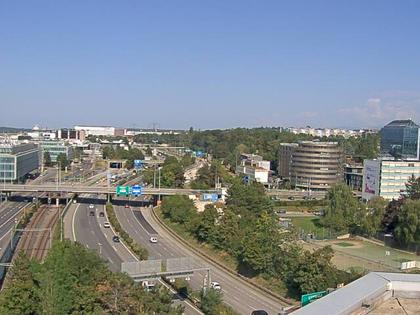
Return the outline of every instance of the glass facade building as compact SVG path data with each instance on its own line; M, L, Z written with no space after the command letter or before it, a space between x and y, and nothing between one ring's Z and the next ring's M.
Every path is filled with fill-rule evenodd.
M5 144L0 144L0 182L9 182L16 181L22 178L27 174L39 168L39 149L37 145L33 144L21 144L17 145Z
M54 164L57 160L57 156L62 153L66 155L67 159L70 160L72 159L72 148L62 141L55 141L52 140L48 141L42 141L41 140L40 145L42 152L42 156L44 156L44 153L47 152L49 153L51 160Z
M381 156L384 158L390 158L406 160L420 160L420 137L419 126L411 120L394 120L381 129L380 133L381 141Z

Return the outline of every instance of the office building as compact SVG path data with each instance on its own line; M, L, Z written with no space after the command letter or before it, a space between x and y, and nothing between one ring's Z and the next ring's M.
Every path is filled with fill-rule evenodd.
M41 141L40 144L41 151L42 153L42 157L44 156L45 152L48 152L53 163L57 162L57 157L60 153L65 154L67 159L71 160L73 156L73 152L72 147L63 141Z
M300 141L295 149L292 156L291 171L291 178L292 184L297 188L308 190L326 190L336 183L343 181L343 153L337 142Z
M81 130L62 128L64 129L58 129L56 132L56 137L57 139L74 140L85 140L85 134L83 130Z
M405 193L406 185L410 176L420 177L420 161L383 160L379 159L377 160L364 160L363 179L362 198L368 200L376 196L380 196L387 200L398 199L401 195Z
M239 164L236 168L235 173L240 176L241 176L248 181L256 181L264 184L268 183L268 181L270 170L270 161L263 160L261 156L253 154L241 154Z
M346 164L344 167L344 182L353 190L362 191L363 173L363 165L361 164Z
M33 171L38 169L40 164L40 153L39 148L37 145L30 143L23 144L0 144L0 182L15 181L19 181L25 177L29 173Z
M380 152L383 159L419 160L420 156L420 137L419 126L411 120L394 120L382 128L380 132L381 141L380 144Z
M290 180L291 174L291 169L292 157L295 150L298 146L298 144L296 143L281 143L280 146L279 150L278 163L278 175L281 179L285 179Z

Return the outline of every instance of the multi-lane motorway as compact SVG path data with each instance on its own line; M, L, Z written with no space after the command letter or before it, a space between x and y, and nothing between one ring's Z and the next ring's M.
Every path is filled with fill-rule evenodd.
M199 257L167 232L156 222L151 213L151 208L126 208L123 206L115 206L115 211L118 219L124 230L137 242L148 249L149 253L149 259L160 259L182 257L193 257L195 268L211 267L211 280L221 283L225 303L229 305L238 312L242 314L250 314L253 310L262 309L266 310L270 314L277 314L285 304L281 301L260 292L219 267L210 263ZM199 272L191 278L191 284L195 290L202 287L205 274ZM151 235L158 235L158 243L150 243L149 239Z
M65 237L74 241L77 241L89 248L97 252L107 263L110 269L114 271L121 271L121 262L137 261L137 259L122 242L115 242L111 239L115 234L112 228L105 228L103 223L108 221L105 209L104 201L93 196L83 196L86 203L72 204L64 218L64 227ZM197 308L187 301L182 301L178 295L174 294L174 305L181 303L185 309L185 314L192 315L202 314Z

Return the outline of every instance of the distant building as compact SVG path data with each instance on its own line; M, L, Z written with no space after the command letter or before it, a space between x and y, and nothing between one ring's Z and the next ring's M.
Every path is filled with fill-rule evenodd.
M405 184L407 183L410 176L420 177L420 161L411 161L383 160L379 159L377 160L364 160L363 179L362 198L368 200L376 196L380 196L387 200L398 199L401 195L405 193L406 188Z
M74 129L78 131L83 131L85 134L85 136L93 135L94 136L114 136L115 134L115 127L103 126L75 126Z
M256 181L264 184L268 183L269 176L270 170L270 161L265 161L261 156L253 154L241 154L240 159L240 165L237 165L235 172L239 175L247 178L248 181Z
M353 190L362 191L363 173L363 165L361 164L346 164L344 167L344 180L347 185Z
M85 140L85 132L82 130L70 129L65 128L61 129L58 129L56 132L56 137L57 139L74 140Z
M37 145L30 143L26 143L24 144L0 144L0 182L13 181L18 181L24 178L24 176L33 171L38 169L40 164L39 160L40 153L39 148Z
M292 157L295 150L298 146L298 144L296 143L281 143L280 146L279 150L278 163L278 176L283 179L287 179L290 180L291 175L291 171Z
M392 158L406 160L420 160L420 135L419 126L411 120L394 120L382 128L380 132L381 141L380 144L380 152L382 158Z
M297 188L311 190L326 190L336 183L343 181L343 153L337 142L302 141L300 141L295 149L292 156L291 171L291 178L292 184Z
M308 126L304 128L296 128L292 127L281 129L286 130L292 133L297 134L304 134L320 138L324 137L341 136L345 138L354 137L358 137L363 135L367 133L372 133L376 131L372 130L368 130L362 129L354 130L335 128L312 128Z
M53 163L57 162L57 158L60 153L65 154L68 160L71 160L73 157L73 151L72 147L67 144L67 143L63 141L59 141L55 140L56 141L49 140L51 141L40 141L40 146L42 155L42 159L43 157L45 152L48 152Z

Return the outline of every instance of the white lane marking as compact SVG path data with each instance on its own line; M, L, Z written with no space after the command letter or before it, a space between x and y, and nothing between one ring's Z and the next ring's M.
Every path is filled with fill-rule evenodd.
M72 221L72 228L73 240L76 242L75 224L75 217L78 209L80 205L81 204L77 204L76 208L73 214Z

